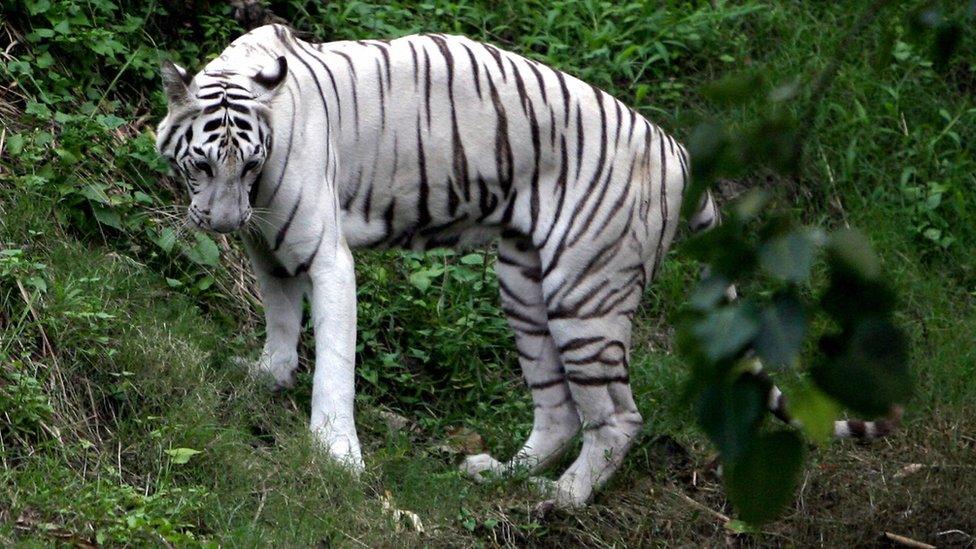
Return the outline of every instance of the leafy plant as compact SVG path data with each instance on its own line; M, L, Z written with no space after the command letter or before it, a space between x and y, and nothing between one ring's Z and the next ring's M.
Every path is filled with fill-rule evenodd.
M682 320L679 336L680 350L693 367L688 390L697 402L698 423L718 449L726 465L725 482L729 496L745 522L759 524L772 520L791 501L803 461L803 441L792 431L763 432L762 427L769 390L769 379L753 375L757 363L779 370L797 368L807 342L815 338L817 351L810 356L809 381L801 387L797 419L812 440L828 437L841 406L868 417L888 414L912 395L907 336L894 320L895 296L867 239L859 232L843 228L828 236L819 231L798 227L784 215L761 215L767 205L767 193L757 190L745 195L730 209L724 224L691 242L686 249L710 267L710 274L696 286ZM690 141L695 177L685 205L698 205L702 190L719 177L741 177L759 168L790 175L798 173L806 134L810 133L816 104L836 73L847 41L874 19L884 2L876 2L867 7L841 42L841 47L813 85L809 106L796 119L783 103L795 94L796 86L778 88L769 93L764 113L751 123L734 130L713 122L700 123ZM728 79L706 90L714 100L736 105L761 95L763 80L755 75ZM727 303L724 290L730 283L759 278L765 295ZM815 253L825 248L827 268L818 297L810 299ZM929 219L938 207L943 189L934 185L926 202ZM937 242L942 232L931 226L920 231ZM954 46L939 46L938 53L948 59Z

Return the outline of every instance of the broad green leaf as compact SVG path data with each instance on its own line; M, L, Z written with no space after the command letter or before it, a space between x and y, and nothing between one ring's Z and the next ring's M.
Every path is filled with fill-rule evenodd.
M187 256L194 262L201 265L210 266L217 266L219 262L220 253L217 245L210 237L202 233L197 233L195 237L197 242L187 251Z
M26 104L25 113L34 115L39 118L44 119L48 119L52 117L52 113L48 107L48 106L43 103L30 100Z
M43 277L37 276L30 276L26 280L27 285L35 288L38 292L45 293L48 288L47 283Z
M125 123L125 119L119 117L115 115L110 114L108 115L100 115L96 118L101 125L107 129L115 129L119 127Z
M484 255L479 253L472 253L461 257L460 262L466 265L480 265L484 264Z
M196 286L199 291L204 291L212 287L215 282L214 276L206 275L196 282Z
M753 525L759 525L775 518L787 504L792 501L803 459L803 442L794 431L779 431L760 435L749 449L737 460L726 462L724 479L728 496L743 521Z
M182 282L176 279L166 277L166 282L169 287L174 288L182 286Z
M159 237L154 241L165 253L170 253L175 245L176 239L176 232L169 228L163 228L160 232Z
M772 275L780 279L795 283L803 283L808 279L814 256L814 249L811 240L803 230L795 230L786 234L775 237L763 243L759 250L759 258L761 266Z
M801 424L802 430L814 441L821 444L827 443L832 439L834 431L834 422L840 411L839 405L825 394L810 385L791 392L788 407L790 415Z
M30 14L32 15L36 15L47 12L51 6L50 0L27 0L26 5Z
M744 301L737 304L723 307L708 314L693 327L693 332L698 339L706 356L714 362L725 359L731 358L745 348L753 339L759 331L760 324L753 306L748 302Z
M750 446L758 428L765 416L767 387L754 377L742 377L730 385L712 385L702 392L698 401L698 422L702 428L719 450L725 460L735 460Z
M794 296L788 293L784 293L775 297L772 303L764 308L760 316L761 324L754 344L756 351L766 364L772 367L788 367L794 364L802 346L806 333L807 322L803 304Z
M45 51L37 56L34 61L35 67L42 69L46 69L50 67L54 63L54 59L49 52Z
M165 450L165 453L171 457L170 461L174 464L186 464L190 459L193 456L201 453L201 451L189 448L177 448Z
M105 190L106 186L102 184L88 184L76 191L93 203L107 206L111 204L111 200Z
M19 156L23 149L25 141L23 134L13 134L9 136L6 145L6 151L12 156Z
M121 216L112 208L99 204L92 203L91 206L95 217L101 224L109 226L119 230L123 230Z
M408 278L409 282L415 287L422 291L426 291L431 285L430 274L427 270L419 270L421 271L416 271L410 274Z

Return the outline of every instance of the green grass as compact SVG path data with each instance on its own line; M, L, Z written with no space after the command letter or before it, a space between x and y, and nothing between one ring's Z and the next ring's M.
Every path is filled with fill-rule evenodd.
M179 194L152 151L150 129L164 108L153 71L157 47L196 68L239 32L217 2L199 15L173 10L186 25L168 25L156 4L119 1L126 13L146 20L128 27L107 1L3 2L4 28L20 40L2 64L0 188L0 543L34 545L93 540L118 544L377 545L646 544L717 545L728 535L712 511L733 513L707 464L713 455L683 394L686 368L671 351L671 323L697 274L696 264L675 249L638 316L632 374L635 395L647 423L643 436L612 483L585 510L539 522L528 513L539 497L518 480L478 487L456 473L457 439L480 437L500 457L513 453L531 426L531 403L519 379L510 337L499 313L490 255L462 260L459 255L359 254L360 326L358 419L368 470L358 481L332 466L311 448L306 429L311 383L307 357L295 390L271 395L248 379L233 357L257 354L264 334L243 256L234 243L202 241L176 231ZM885 441L811 448L796 502L781 519L742 539L750 545L877 544L885 530L939 545L976 543L976 174L976 64L972 32L949 67L936 70L906 24L910 6L885 12L853 42L831 90L822 98L801 175L791 178L750 175L722 187L762 186L798 218L821 227L857 226L869 235L899 296L898 320L910 335L916 388L901 430ZM405 2L332 2L322 9L295 0L273 3L277 12L320 39L390 37L420 31L456 32L493 42L569 71L617 95L682 138L701 117L719 117L733 125L748 123L762 102L720 109L703 100L699 86L725 75L759 71L770 88L800 81L799 109L807 84L825 65L860 2L570 2L434 2L422 9ZM393 507L417 513L426 531L420 534L382 508L387 497ZM409 429L390 427L389 410L409 420ZM67 20L73 33L45 33ZM897 476L909 463L923 465L915 474ZM199 451L180 464L181 447Z

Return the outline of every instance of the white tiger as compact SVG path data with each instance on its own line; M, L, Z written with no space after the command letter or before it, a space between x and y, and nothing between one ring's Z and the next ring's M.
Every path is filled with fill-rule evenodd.
M656 126L603 91L530 59L461 37L433 34L392 39L309 44L295 37L286 26L261 26L238 39L195 76L168 62L162 69L170 109L158 129L157 149L185 179L190 194L189 219L198 228L224 233L240 229L260 286L266 314L267 338L259 367L282 388L293 385L304 295L311 299L316 351L310 428L331 455L358 471L364 466L354 423L355 281L350 247L401 247L469 246L499 236L497 272L503 308L515 335L519 361L535 407L532 433L517 454L504 465L486 454L469 457L461 467L472 476L521 470L533 473L551 464L582 428L582 452L553 486L553 503L566 507L584 504L619 466L643 425L628 380L632 319L646 283L654 276L674 234L689 170L686 149ZM696 230L714 225L719 216L708 196L691 223ZM778 391L770 396L774 408L782 408Z

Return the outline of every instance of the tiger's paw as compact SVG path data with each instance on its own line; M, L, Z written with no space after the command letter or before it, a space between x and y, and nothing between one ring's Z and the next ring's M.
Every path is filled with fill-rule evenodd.
M506 466L485 452L480 454L466 456L460 466L460 470L474 481L479 483L483 483L499 477L506 473Z
M275 392L293 388L295 384L296 373L298 366L298 358L297 351L272 353L264 351L258 360L249 364L249 372L253 377L265 380L270 389Z
M594 491L579 483L579 479L572 475L568 477L564 476L555 482L544 478L534 477L530 479L536 486L545 499L535 506L532 515L539 519L545 519L557 511L570 511L584 507Z
M358 440L354 436L344 435L327 428L312 428L312 435L319 447L334 461L357 477L366 470Z

